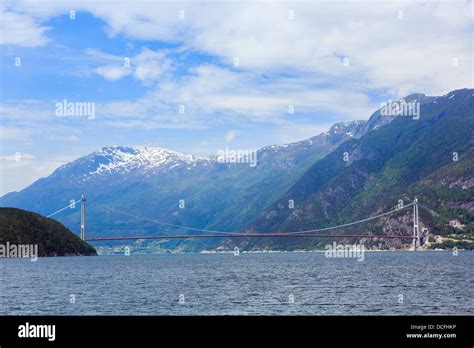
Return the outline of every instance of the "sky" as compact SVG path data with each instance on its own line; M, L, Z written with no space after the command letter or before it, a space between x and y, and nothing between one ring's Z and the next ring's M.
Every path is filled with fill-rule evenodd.
M382 103L416 93L443 95L454 89L473 88L473 1L325 1L146 1L7 1L0 2L0 195L26 187L39 178L49 175L59 166L108 145L157 146L202 156L215 155L220 149L256 149L269 145L299 141L326 131L333 123L368 118ZM58 111L58 104L71 103L87 103L90 113L81 115L77 110L69 114Z

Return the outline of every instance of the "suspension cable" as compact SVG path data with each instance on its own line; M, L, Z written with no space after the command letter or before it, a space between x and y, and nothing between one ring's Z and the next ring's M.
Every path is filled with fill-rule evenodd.
M49 215L47 215L48 218L53 216L65 210L66 209L71 207L71 204L75 204L74 205L78 203L79 202L81 202L81 199L74 201L74 203L70 203L66 206Z
M214 230L204 229L184 226L165 222L156 219L152 219L127 212L117 209L106 206L95 202L94 204L102 207L108 210L139 219L140 219L162 225L183 229L208 233L223 234L231 234L243 233L241 232L233 232ZM329 227L300 231L296 231L277 233L280 235L285 235L300 234L311 233L330 230L336 229L349 226L368 221L382 217L393 213L414 205L414 201L402 207L398 207L390 211L367 218L352 222ZM245 235L252 235L249 233Z

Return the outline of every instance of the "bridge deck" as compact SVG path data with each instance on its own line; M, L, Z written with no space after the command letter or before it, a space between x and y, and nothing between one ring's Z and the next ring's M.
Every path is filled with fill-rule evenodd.
M123 240L155 239L181 239L204 238L234 238L277 237L281 238L283 237L298 238L307 237L330 238L372 238L395 239L417 239L413 236L401 235L378 235L356 234L297 234L271 233L267 234L263 233L252 234L238 233L232 234L213 234L191 235L177 235L143 236L115 237L105 237L87 238L86 241L100 241Z

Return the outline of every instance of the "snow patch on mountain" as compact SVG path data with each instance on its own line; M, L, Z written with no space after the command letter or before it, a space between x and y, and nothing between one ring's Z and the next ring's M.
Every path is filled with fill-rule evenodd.
M195 167L197 162L208 161L208 159L161 148L140 146L134 147L125 147L115 146L113 147L105 147L93 153L89 156L89 160L97 164L97 167L88 173L91 175L116 172L123 174L138 170L146 171L158 168L166 167L169 169L178 167L185 164L188 168Z

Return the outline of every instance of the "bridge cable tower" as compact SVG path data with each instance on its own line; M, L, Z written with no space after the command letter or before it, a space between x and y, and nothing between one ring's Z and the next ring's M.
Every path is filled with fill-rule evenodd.
M83 194L82 192L81 201L81 238L84 242L85 240L85 201L86 201L84 192Z
M413 250L416 251L418 246L420 242L419 225L418 206L418 201L417 197L414 198L413 211Z

